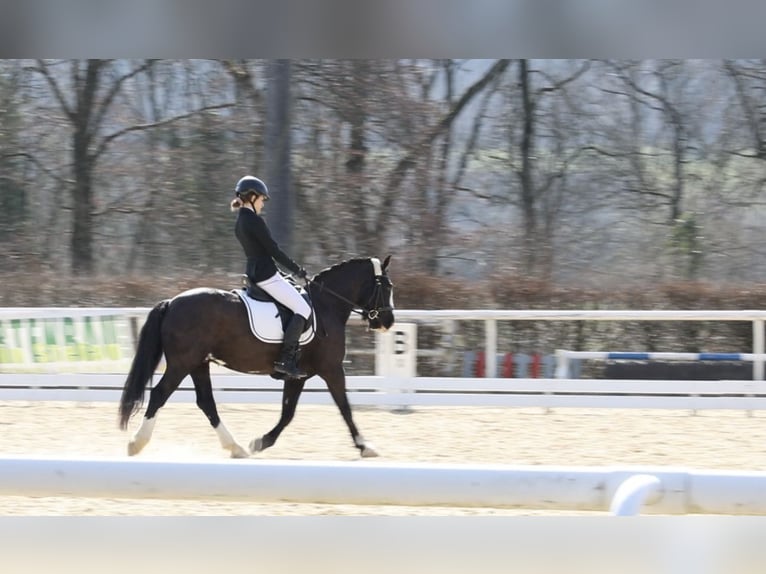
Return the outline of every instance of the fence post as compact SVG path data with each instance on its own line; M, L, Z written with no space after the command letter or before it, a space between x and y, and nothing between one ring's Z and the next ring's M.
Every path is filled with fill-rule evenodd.
M756 355L761 355L766 351L766 347L764 341L764 319L755 319L753 322L753 353ZM753 363L753 380L764 380L764 359L760 356L755 356Z
M490 358L495 358L497 351L497 323L495 319L487 319L485 322L485 351L486 365L485 376L488 378L495 378L497 375L497 360L490 360Z
M555 377L558 378L564 379L568 378L568 355L566 350L558 349L555 351L556 361L556 366Z

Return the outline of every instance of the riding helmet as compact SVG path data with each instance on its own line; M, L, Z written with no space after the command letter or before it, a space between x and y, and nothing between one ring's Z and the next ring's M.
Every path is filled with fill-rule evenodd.
M261 180L256 177L248 175L241 178L237 183L235 187L235 195L240 196L249 193L254 193L257 195L263 195L268 200L270 197L266 184Z

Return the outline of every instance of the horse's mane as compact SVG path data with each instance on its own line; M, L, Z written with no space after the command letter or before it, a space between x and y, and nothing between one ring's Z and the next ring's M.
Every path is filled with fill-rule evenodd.
M359 257L343 261L339 263L335 264L320 271L315 275L315 278L319 278L327 274L330 274L335 271L341 268L351 264L365 262L369 262L371 258L367 257Z

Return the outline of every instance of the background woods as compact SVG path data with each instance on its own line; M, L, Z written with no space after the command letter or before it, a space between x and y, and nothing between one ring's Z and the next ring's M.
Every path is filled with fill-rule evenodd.
M764 192L766 177L766 113L762 104L766 81L766 61L675 60L627 61L507 60L295 60L283 63L255 60L1 60L0 65L0 238L3 305L30 304L30 289L45 289L62 304L150 302L185 285L235 286L243 264L228 205L234 183L244 173L262 174L285 200L279 207L281 242L312 271L353 256L395 254L399 290L401 305L426 307L438 301L445 281L454 286L443 306L530 306L544 293L577 289L646 293L691 280L697 288L754 289L766 279ZM62 288L72 275L82 278L80 292ZM641 301L615 295L615 304L637 307ZM509 284L528 286L508 297ZM401 298L425 290L410 302Z

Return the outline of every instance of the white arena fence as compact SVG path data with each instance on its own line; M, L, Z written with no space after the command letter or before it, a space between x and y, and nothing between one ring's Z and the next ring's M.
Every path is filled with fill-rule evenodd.
M171 462L125 459L79 459L0 457L0 495L165 498L419 506L479 506L507 508L608 511L619 516L641 512L664 514L766 514L766 473L655 468L595 468L428 465L371 462L329 463L261 461ZM382 376L349 377L348 385L351 404L402 407L422 405L487 406L674 408L688 409L723 408L752 410L766 408L766 384L763 380L763 328L766 312L752 311L397 311L397 322L484 320L487 356L497 356L497 320L717 320L753 322L754 381L653 381L566 379L497 379L494 361L488 361L485 378L433 378L413 376L414 354L402 342L413 333L402 326L377 340ZM1 363L18 370L0 375L0 399L39 400L118 401L136 333L149 309L24 309L0 309ZM217 371L212 379L219 402L281 402L281 383L268 377L240 375ZM301 402L331 404L321 379L309 379ZM196 400L188 377L174 397L186 401ZM24 372L31 363L44 362L51 372ZM102 372L78 373L85 365L99 364Z
M593 380L589 379L480 379L422 377L403 379L379 376L353 376L347 380L348 397L352 404L397 409L432 406L476 407L599 408L645 408L690 410L727 409L749 411L766 409L766 384L762 381ZM126 375L103 373L71 374L0 374L0 400L118 402ZM267 376L217 373L212 378L216 400L221 403L281 404L282 383ZM334 405L323 381L316 376L307 381L300 404ZM187 377L170 400L177 402L195 402L192 380Z
M581 407L757 410L766 407L766 383L763 376L765 311L624 311L396 310L397 320L393 333L376 336L376 376L348 376L349 397L353 404L385 406L396 408L431 405L454 406ZM736 355L753 363L753 380L734 381L627 380L550 378L498 378L496 362L487 360L485 377L416 377L416 356L434 351L416 348L416 324L458 321L483 321L485 325L485 356L497 356L497 321L745 321L753 324L753 353ZM0 399L117 401L132 357L137 335L149 308L2 308L0 316ZM280 403L282 384L268 377L237 374L215 367L213 381L217 399L222 402L253 402ZM308 380L301 403L332 404L322 380L315 378ZM194 400L190 378L185 379L173 400ZM609 357L607 353L566 352L568 361L573 355ZM669 356L654 352L651 358Z
M275 461L271 460L171 461L119 458L76 458L7 456L0 458L0 496L13 496L210 500L223 502L284 503L460 507L610 512L615 515L656 514L711 514L766 515L766 472L737 472L647 467L585 467L429 464L424 463Z
M497 357L497 321L727 321L748 322L752 324L753 340L752 354L760 356L753 360L753 379L764 380L766 361L766 342L764 328L766 320L766 310L712 310L706 311L688 310L503 310L396 310L396 322L414 321L419 322L450 321L483 321L485 325L485 357ZM485 376L489 378L495 377L497 373L497 361L487 361Z
M83 358L90 362L101 354L111 360L119 348L118 360L128 360L138 331L150 308L145 307L101 308L18 307L14 308L0 308L0 364L7 372L15 361L19 366L44 363L63 356L68 363ZM724 321L751 322L753 331L753 355L766 355L766 344L764 340L764 325L766 321L766 310L713 310L707 311L639 310L410 310L396 309L397 323L446 323L456 321L483 321L485 326L485 357L497 357L497 321ZM754 379L763 380L765 360L757 357L754 362ZM498 374L496 361L487 361L485 377L493 378ZM418 354L428 354L429 350L419 350Z
M556 351L556 370L555 377L560 378L568 378L570 374L570 363L571 359L588 360L611 361L706 361L711 362L730 361L763 362L766 358L766 354L744 353L694 353L672 352L636 352L594 351L573 351L560 349Z

